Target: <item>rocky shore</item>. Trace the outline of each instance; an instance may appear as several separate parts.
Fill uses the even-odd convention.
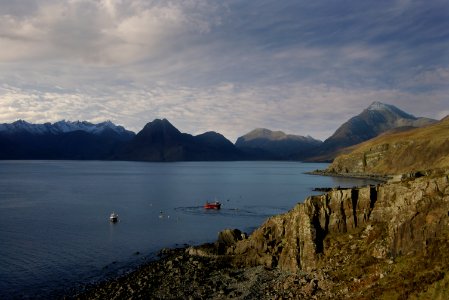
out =
[[[189,248],[181,248],[177,249],[165,249],[160,259],[141,267],[132,273],[120,278],[99,284],[83,293],[65,298],[68,299],[192,299],[297,299],[312,298],[315,293],[317,278],[308,274],[294,274],[275,268],[267,268],[263,266],[247,267],[237,267],[224,257],[204,257],[189,254]]]
[[[129,275],[104,283],[71,298],[86,299],[148,298],[155,299],[276,299],[449,299],[449,293],[449,184],[449,171],[440,171],[417,177],[403,177],[400,181],[359,188],[336,189],[322,195],[310,197],[287,213],[269,218],[264,224],[248,236],[237,230],[226,230],[220,233],[216,243],[193,247],[162,251],[161,259],[141,267]]]
[[[352,173],[344,173],[344,174],[328,170],[315,170],[310,172],[306,172],[306,174],[313,175],[323,176],[338,177],[350,178],[367,179],[375,181],[378,181],[379,183],[386,182],[392,178],[391,176],[385,175],[380,175],[365,173],[360,173],[356,172]]]

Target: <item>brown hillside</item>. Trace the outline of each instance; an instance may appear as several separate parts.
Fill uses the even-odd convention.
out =
[[[439,168],[449,168],[449,116],[439,122],[426,127],[414,129],[403,132],[385,134],[363,143],[355,147],[352,152],[338,156],[328,168],[328,172],[339,173],[365,173],[386,175],[389,174],[401,174]]]

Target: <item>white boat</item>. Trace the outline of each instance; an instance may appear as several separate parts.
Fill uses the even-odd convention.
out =
[[[109,218],[110,221],[113,222],[117,222],[118,220],[118,214],[117,214],[114,212],[112,212]]]

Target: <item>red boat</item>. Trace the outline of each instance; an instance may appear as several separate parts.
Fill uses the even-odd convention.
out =
[[[217,209],[217,210],[221,208],[221,203],[217,201],[213,201],[215,202],[206,202],[206,204],[204,206],[205,209]]]

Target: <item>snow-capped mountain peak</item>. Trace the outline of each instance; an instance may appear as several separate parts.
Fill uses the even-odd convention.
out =
[[[370,104],[370,106],[366,109],[371,110],[390,110],[389,105],[383,103],[378,101],[374,101],[374,102]]]
[[[67,133],[77,131],[82,131],[94,134],[101,134],[108,130],[112,131],[120,135],[124,134],[128,135],[133,133],[127,131],[124,127],[116,125],[109,120],[101,123],[95,124],[85,121],[69,121],[63,120],[53,123],[33,124],[23,120],[19,120],[12,123],[8,123],[0,124],[0,132],[8,132],[12,133],[19,132],[26,132],[32,134],[56,134]]]
[[[24,120],[18,120],[14,122],[9,124],[8,123],[0,124],[0,132],[27,132],[35,134],[43,134],[47,132],[48,131],[47,126],[46,124],[32,124]]]
[[[374,101],[367,109],[369,111],[389,112],[401,118],[410,119],[416,119],[416,117],[403,111],[395,106],[390,104],[386,104],[378,101]]]

